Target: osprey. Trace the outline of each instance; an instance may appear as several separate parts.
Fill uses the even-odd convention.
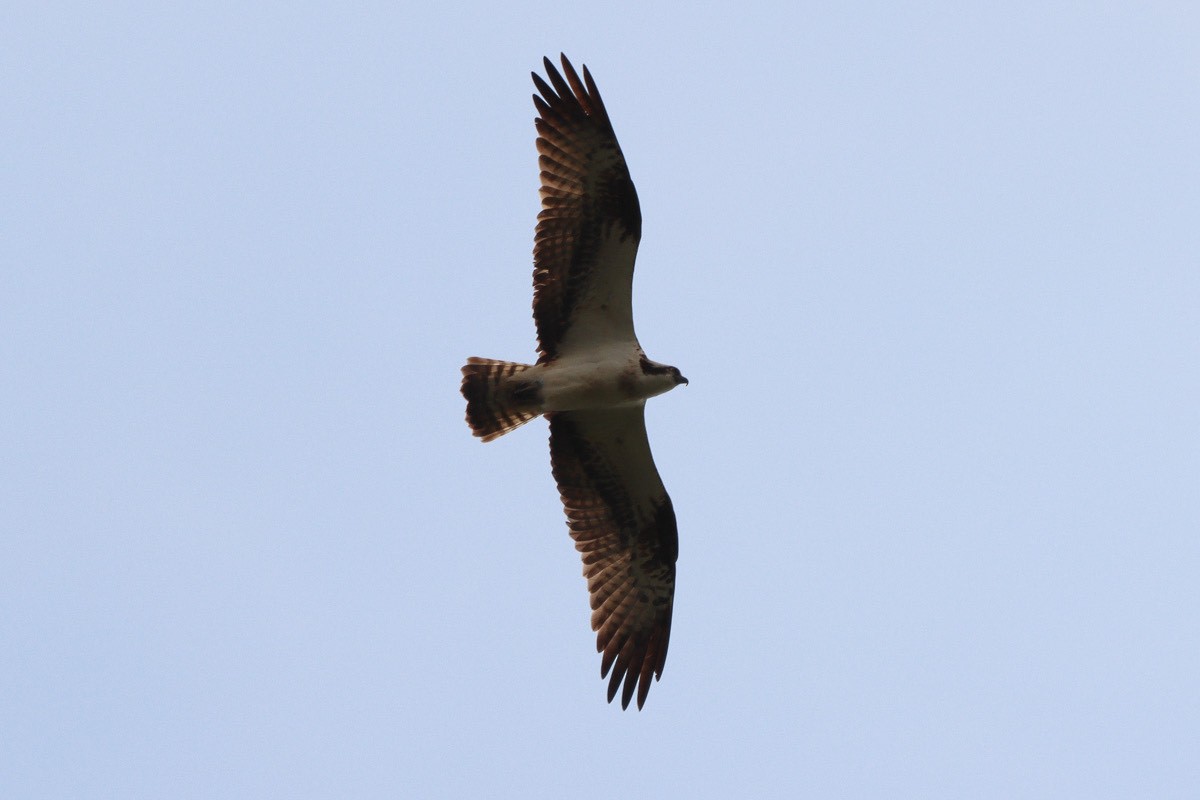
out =
[[[564,79],[547,57],[543,60],[549,83],[533,72],[542,205],[535,234],[533,311],[538,335],[538,361],[533,365],[472,357],[462,369],[461,391],[467,402],[466,418],[474,435],[488,442],[544,413],[549,422],[552,469],[588,585],[603,679],[610,671],[608,702],[621,690],[621,706],[626,709],[636,690],[638,709],[643,706],[652,677],[661,678],[670,634],[677,552],[677,530],[674,509],[652,459],[644,418],[645,400],[688,382],[677,368],[648,360],[635,335],[632,317],[632,277],[642,224],[637,195],[604,105],[586,65],[581,78],[563,54]]]

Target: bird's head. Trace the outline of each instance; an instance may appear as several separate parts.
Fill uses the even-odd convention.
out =
[[[643,356],[640,363],[642,372],[655,386],[652,394],[660,394],[674,388],[681,384],[687,385],[688,381],[676,367],[651,361]]]

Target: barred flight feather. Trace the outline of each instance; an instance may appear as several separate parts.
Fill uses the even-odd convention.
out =
[[[486,442],[497,438],[534,418],[541,413],[540,407],[528,401],[530,392],[521,390],[530,388],[508,380],[531,367],[525,364],[472,357],[462,369],[463,378],[460,390],[467,402],[466,418],[474,435]]]
[[[566,510],[570,532],[583,559],[593,611],[591,625],[597,636],[597,651],[602,653],[601,677],[610,676],[609,697],[612,701],[623,681],[622,704],[626,708],[636,692],[639,709],[644,703],[652,677],[661,678],[669,640],[677,540],[675,517],[652,460],[644,426],[644,407],[550,414],[552,468]]]

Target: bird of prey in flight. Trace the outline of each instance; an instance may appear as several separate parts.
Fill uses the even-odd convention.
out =
[[[533,72],[541,204],[535,236],[533,313],[538,334],[538,361],[533,365],[472,357],[462,369],[461,391],[467,402],[466,418],[474,435],[488,442],[542,414],[549,420],[552,469],[587,582],[603,678],[609,675],[608,702],[620,691],[623,709],[636,694],[639,710],[643,705],[652,679],[661,677],[669,643],[677,552],[676,513],[652,459],[644,417],[645,400],[688,382],[677,368],[648,360],[636,338],[632,316],[632,276],[642,227],[638,198],[605,106],[585,65],[581,78],[566,57],[561,55],[562,74],[545,58],[546,80]]]

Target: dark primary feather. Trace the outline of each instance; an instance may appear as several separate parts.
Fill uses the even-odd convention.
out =
[[[535,236],[534,315],[538,330],[540,364],[554,359],[570,343],[572,327],[584,311],[589,342],[612,338],[634,341],[631,302],[633,265],[642,224],[637,194],[603,102],[585,65],[582,80],[565,56],[561,57],[565,78],[547,58],[544,63],[549,83],[533,72],[532,77],[540,96],[534,94],[542,205]]]
[[[597,648],[602,654],[602,678],[612,670],[607,693],[610,703],[624,683],[621,695],[622,708],[627,707],[636,690],[638,709],[643,706],[652,679],[661,677],[669,641],[678,546],[676,521],[672,505],[653,462],[646,434],[643,405],[626,408],[553,413],[550,417],[552,467],[568,519],[571,534],[581,554],[591,600],[593,630],[597,631]]]

